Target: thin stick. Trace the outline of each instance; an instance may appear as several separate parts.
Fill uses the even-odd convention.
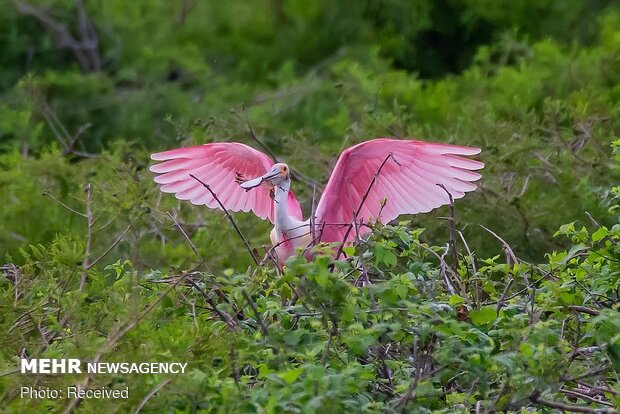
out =
[[[151,390],[143,399],[136,408],[134,412],[134,414],[138,414],[146,404],[150,398],[154,395],[169,383],[172,381],[172,378],[168,378],[160,383]]]
[[[357,209],[353,213],[353,218],[357,217],[367,199],[372,188],[380,174],[383,168],[387,161],[391,158],[396,162],[397,161],[393,158],[393,153],[389,153],[380,165],[378,169],[375,173],[364,194]],[[350,223],[346,232],[342,240],[342,242],[338,250],[335,260],[338,260],[343,251],[346,241],[350,233],[353,228],[353,223]]]
[[[563,377],[560,379],[564,382],[568,382],[577,381],[587,377],[592,376],[598,375],[603,373],[610,369],[611,366],[608,364],[601,367],[594,369],[593,370],[577,376],[573,377]]]
[[[594,398],[590,396],[574,390],[564,388],[560,388],[560,390],[559,391],[569,396],[573,396],[574,397],[579,398],[595,403],[611,407],[615,406],[608,401],[606,400],[601,400]]]
[[[455,214],[454,201],[452,195],[443,184],[435,184],[444,190],[448,194],[450,205],[449,203],[450,213],[449,219],[450,239],[450,244],[452,252],[452,256],[455,269],[457,269],[458,265],[458,254],[456,248],[456,243],[455,232],[456,234],[455,225]]]
[[[92,192],[92,185],[88,183],[85,190],[86,198],[86,210],[87,230],[87,234],[85,251],[83,263],[83,271],[82,271],[80,283],[78,291],[80,293],[84,290],[86,282],[87,276],[87,270],[91,267],[90,262],[91,249],[92,237],[92,231],[94,223],[92,209],[92,202],[91,198]]]
[[[109,352],[119,340],[142,321],[172,290],[187,277],[190,272],[189,270],[180,276],[163,294],[146,307],[143,313],[134,320],[128,323],[124,328],[120,329],[115,333],[110,335],[107,342],[94,358],[92,362],[97,363],[105,353]],[[82,399],[81,397],[76,397],[69,403],[63,412],[64,414],[68,414],[74,411],[80,403]],[[89,373],[79,385],[80,389],[86,389],[93,375]]]
[[[323,354],[321,358],[321,364],[325,366],[327,362],[327,359],[329,355],[329,348],[330,348],[333,337],[338,334],[338,329],[337,325],[335,321],[332,321],[332,328],[329,333],[325,348]]]
[[[130,229],[131,228],[131,224],[129,224],[126,228],[105,251],[88,265],[88,269],[92,268],[94,266],[100,261],[120,242]]]
[[[513,282],[514,282],[514,278],[511,278],[506,285],[501,295],[498,300],[496,308],[496,312],[498,315],[500,311],[504,305],[504,301],[506,300],[506,296]]]
[[[174,223],[188,242],[190,246],[198,258],[202,261],[202,258],[197,248],[187,234],[178,221],[174,218],[170,212],[167,212],[168,216],[172,219]]]
[[[222,311],[218,309],[215,303],[211,297],[189,276],[186,280],[188,284],[195,288],[205,299],[212,309],[224,323],[226,323],[230,330],[234,330],[237,325],[236,320],[230,317],[227,313]]]
[[[266,143],[257,136],[249,119],[246,119],[247,126],[247,130],[249,137],[258,143],[268,154],[273,160],[280,162],[281,160]],[[314,187],[323,188],[323,186],[317,181],[303,174],[297,170],[289,166],[291,172],[292,178],[305,184],[309,187]],[[237,119],[238,117],[241,121],[241,117],[237,115]]]
[[[86,214],[80,212],[70,207],[61,201],[50,193],[46,191],[45,190],[42,194],[43,196],[47,196],[53,199],[54,200],[62,206],[73,213],[82,217],[85,218],[87,217]]]
[[[475,303],[478,309],[480,309],[481,296],[480,285],[478,278],[476,277],[477,269],[474,256],[468,245],[468,244],[463,234],[460,230],[457,230],[457,234],[458,233],[468,253],[469,258],[471,263],[474,280],[474,295]]]
[[[266,338],[270,338],[268,330],[262,319],[262,317],[259,312],[251,298],[245,290],[240,291],[255,315],[257,322],[259,325],[263,334]],[[274,353],[278,353],[278,349],[276,347],[272,346]]]
[[[354,223],[356,238],[356,245],[360,252],[359,260],[362,269],[362,273],[364,277],[365,284],[367,285],[372,309],[378,311],[379,309],[373,293],[372,286],[364,261],[363,255],[361,251],[361,239],[359,233],[359,229],[357,223],[357,217],[354,217],[353,223]]]
[[[2,372],[0,372],[0,378],[6,376],[21,372],[21,369],[19,368],[13,368],[15,369],[10,369],[6,371]]]
[[[504,248],[507,252],[514,263],[519,263],[520,261],[514,253],[509,244],[502,238],[494,232],[488,228],[481,224],[478,225],[481,227],[491,234],[497,239],[501,242]]]
[[[558,409],[564,411],[579,413],[598,414],[616,414],[619,412],[614,409],[610,408],[604,408],[598,409],[587,407],[567,404],[554,401],[544,400],[539,397],[538,392],[530,396],[530,400],[535,403],[549,407]]]
[[[457,294],[449,279],[446,272],[446,268],[448,268],[444,258],[446,256],[450,249],[449,245],[445,251],[440,257],[440,272],[443,277],[449,292],[453,295]]]
[[[447,273],[453,274],[455,282],[460,283],[454,272],[445,262],[444,258],[448,251],[449,247],[448,245],[445,251],[441,257],[437,252],[436,252],[429,247],[422,244],[414,240],[413,243],[429,252],[435,256],[439,260],[440,264],[440,271],[442,276],[446,282],[448,288],[452,294],[456,294],[455,290],[451,285],[447,277]],[[470,303],[469,299],[465,295],[463,298],[469,303]]]
[[[569,304],[568,309],[574,311],[588,314],[593,316],[597,316],[601,314],[598,310],[586,307],[587,306],[574,305],[570,305]]]
[[[202,181],[192,174],[188,174],[193,178],[205,187],[216,201],[227,217],[235,229],[237,233],[242,240],[245,247],[248,252],[256,265],[259,265],[260,263],[259,259],[257,258],[248,241],[240,230],[231,214],[229,212],[225,207],[217,196],[210,187],[210,186]]]

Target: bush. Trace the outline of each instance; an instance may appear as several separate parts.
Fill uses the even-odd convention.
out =
[[[89,387],[130,388],[128,400],[83,400],[79,406],[83,412],[144,410],[190,412],[370,412],[598,410],[619,408],[619,301],[618,144],[620,88],[620,14],[612,2],[367,1],[363,2],[233,1],[223,6],[209,1],[83,2],[84,12],[99,37],[97,47],[86,61],[65,47],[15,0],[0,17],[3,76],[0,85],[0,330],[0,399],[10,411],[29,412],[75,408],[69,400],[19,399],[20,385],[59,388],[85,381]],[[314,181],[325,183],[337,154],[346,146],[380,136],[408,137],[480,146],[485,167],[479,190],[456,203],[456,234],[449,229],[449,208],[374,226],[372,235],[359,246],[346,247],[349,260],[336,261],[318,246],[314,262],[293,258],[282,273],[269,263],[256,267],[223,216],[161,194],[148,171],[149,152],[210,141],[242,141],[279,156],[310,178],[292,183],[306,213],[311,207]],[[139,361],[188,362],[190,373],[175,378],[163,375],[25,376],[13,372],[21,356],[128,362]],[[77,20],[81,2],[51,0],[32,3],[79,41],[83,33]],[[269,224],[238,213],[239,228],[261,255],[267,247]]]

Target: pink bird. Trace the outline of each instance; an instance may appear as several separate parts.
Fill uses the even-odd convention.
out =
[[[175,194],[176,198],[212,208],[221,208],[218,202],[199,180],[208,186],[227,210],[253,212],[262,219],[269,219],[274,225],[271,238],[279,264],[283,265],[297,250],[319,242],[351,243],[357,236],[369,232],[369,227],[359,225],[377,220],[387,222],[401,215],[427,212],[450,202],[448,191],[454,200],[477,188],[473,182],[482,177],[475,171],[485,167],[482,162],[462,157],[479,154],[479,148],[410,140],[381,138],[358,144],[345,150],[340,156],[317,206],[313,220],[303,220],[301,208],[291,189],[291,170],[285,163],[276,163],[265,154],[242,143],[211,143],[152,154],[151,159],[162,162],[151,166],[150,170],[157,174],[155,181],[161,185],[161,191]]]

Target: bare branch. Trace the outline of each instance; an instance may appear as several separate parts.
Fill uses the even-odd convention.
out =
[[[371,181],[368,186],[363,196],[357,209],[353,211],[354,221],[358,216],[369,195],[371,190],[376,182],[383,168],[389,159],[391,159],[395,162],[397,162],[394,158],[391,152],[383,161],[373,176]],[[339,248],[335,259],[338,260],[343,251],[346,241],[350,233],[353,228],[353,223],[350,223],[346,231]]]
[[[450,248],[448,245],[444,252],[440,257],[439,255],[440,261],[440,272],[445,282],[447,287],[450,294],[454,295],[457,293],[456,292],[450,281],[449,277],[447,275],[446,270],[448,266],[444,259],[448,252],[449,252]]]
[[[53,18],[42,8],[37,8],[26,2],[21,0],[13,0],[17,10],[22,14],[31,16],[38,20],[41,24],[52,36],[58,48],[66,48],[70,49],[78,61],[83,71],[88,72],[96,72],[101,70],[101,60],[98,49],[99,47],[98,38],[92,22],[87,17],[81,0],[76,0],[76,11],[78,15],[78,23],[80,34],[80,40],[76,39],[71,33],[65,24],[60,23]]]
[[[93,217],[91,196],[92,194],[92,185],[88,183],[85,190],[86,204],[86,211],[87,229],[86,244],[84,258],[82,265],[83,265],[83,269],[82,273],[78,292],[82,292],[85,286],[87,277],[87,271],[90,267],[90,260],[92,240],[92,233],[94,221]]]
[[[153,396],[164,387],[172,381],[172,377],[164,380],[154,387],[142,400],[135,409],[134,414],[136,414],[140,413],[142,409],[146,404],[151,397]]]
[[[513,263],[519,263],[520,261],[514,253],[512,249],[508,243],[502,238],[494,232],[488,228],[481,224],[478,225],[481,227],[492,235],[501,242],[503,247],[507,254],[509,256]]]
[[[168,216],[172,219],[174,223],[188,242],[190,246],[196,255],[200,260],[200,261],[204,261],[203,260],[197,248],[180,224],[176,219],[170,212],[167,212]]]
[[[264,336],[267,338],[270,338],[270,336],[267,328],[263,321],[261,316],[253,301],[246,291],[242,290],[241,292],[244,298],[252,310]],[[274,353],[278,353],[278,349],[276,347],[272,346]]]
[[[75,214],[80,216],[87,219],[87,215],[76,210],[70,207],[61,201],[50,193],[46,191],[45,190],[42,194],[43,196],[47,196],[51,198],[65,208]]]
[[[217,196],[210,187],[210,186],[205,183],[190,173],[190,176],[204,186],[209,192],[216,201],[227,217],[235,229],[237,233],[242,240],[245,247],[248,252],[257,266],[260,262],[250,245],[248,241],[239,228],[234,219],[227,209],[225,207]]]
[[[125,229],[105,251],[88,265],[88,269],[92,268],[94,266],[112,251],[116,245],[120,242],[130,229],[131,228],[131,224],[129,224]]]
[[[539,393],[537,392],[530,396],[530,400],[535,403],[564,411],[572,412],[576,413],[599,414],[616,414],[618,413],[615,409],[611,408],[593,408],[568,404],[563,403],[554,401],[547,400],[540,398]]]
[[[569,305],[568,308],[570,310],[582,313],[585,313],[593,316],[597,316],[601,314],[598,310],[586,307],[587,306],[573,305]]]
[[[117,342],[142,321],[166,296],[182,282],[184,281],[191,271],[191,270],[184,273],[173,283],[169,287],[166,291],[150,304],[146,308],[142,313],[132,321],[128,323],[123,327],[118,329],[115,333],[110,334],[106,343],[98,352],[92,362],[95,363],[99,362],[102,356],[111,350]],[[79,405],[81,401],[81,397],[76,397],[68,404],[63,413],[66,414],[72,413]],[[86,389],[92,378],[93,374],[89,373],[80,384],[76,385],[82,389]]]
[[[361,252],[361,240],[357,221],[357,217],[355,216],[353,221],[355,230],[355,237],[357,249],[360,250],[359,260],[366,287],[367,286],[372,309],[378,312],[379,308],[375,299],[373,289],[372,291],[371,283],[365,263],[363,254]]]
[[[458,256],[456,248],[456,243],[455,232],[456,234],[455,225],[455,214],[454,201],[452,195],[443,184],[435,184],[444,190],[447,194],[449,198],[450,215],[449,219],[450,237],[450,245],[452,252],[453,264],[457,269],[458,263]]]
[[[561,392],[569,396],[570,396],[583,399],[592,402],[611,407],[615,407],[610,403],[608,401],[594,398],[588,395],[582,393],[574,389],[571,389],[561,388],[560,391]]]

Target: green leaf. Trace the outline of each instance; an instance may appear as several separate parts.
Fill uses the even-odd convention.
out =
[[[478,310],[472,310],[469,314],[473,324],[478,325],[483,325],[488,323],[496,319],[497,315],[496,310],[494,306],[486,306]]]
[[[348,246],[343,248],[343,252],[348,256],[354,256],[355,252],[355,247],[353,246]]]
[[[288,331],[284,336],[284,340],[287,345],[294,346],[298,344],[300,340],[304,333],[304,331],[302,330],[296,330],[294,331]]]
[[[601,227],[597,230],[591,235],[592,242],[596,242],[604,238],[609,234],[609,231],[605,226]]]
[[[279,373],[278,376],[283,379],[283,380],[289,384],[291,384],[295,382],[303,372],[304,371],[303,367],[299,367],[299,368],[292,369]]]
[[[450,295],[448,301],[450,304],[451,305],[457,305],[465,302],[465,299],[458,295],[454,294],[455,295]]]

